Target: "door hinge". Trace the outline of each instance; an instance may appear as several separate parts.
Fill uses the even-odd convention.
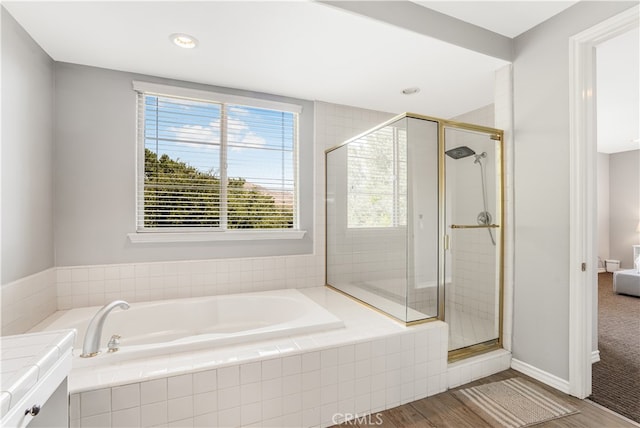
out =
[[[583,273],[584,272],[586,271],[586,264],[584,261],[581,265],[581,269]]]

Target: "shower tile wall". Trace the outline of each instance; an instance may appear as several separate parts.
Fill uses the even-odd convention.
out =
[[[496,313],[495,301],[496,289],[495,267],[496,263],[495,247],[490,244],[486,229],[466,230],[460,232],[455,239],[454,259],[452,261],[453,276],[450,291],[448,298],[449,308],[466,313],[475,318],[493,321]]]
[[[403,275],[405,270],[404,259],[401,255],[404,251],[404,235],[399,234],[390,234],[385,241],[381,241],[378,233],[371,237],[364,234],[340,236],[336,254],[329,262],[336,266],[336,273],[350,275],[350,282],[370,282],[377,279],[381,281],[377,286],[394,287],[395,282],[389,280]],[[393,117],[395,114],[361,109],[320,102],[315,103],[316,120],[316,169],[323,171],[320,177],[317,173],[316,190],[316,202],[321,208],[317,213],[322,219],[316,223],[322,224],[322,236],[318,242],[318,248],[324,258],[325,244],[325,211],[324,207],[325,191],[325,150],[335,146],[380,124]]]
[[[424,271],[417,277],[408,276],[414,269],[407,269],[408,260],[407,245],[407,231],[406,227],[390,228],[349,228],[346,223],[347,213],[346,204],[337,204],[330,212],[334,217],[327,218],[327,224],[338,230],[345,230],[345,233],[337,233],[333,240],[328,262],[331,267],[332,277],[329,282],[338,288],[345,289],[352,285],[360,289],[404,306],[407,302],[409,307],[425,314],[435,315],[437,295],[435,285],[425,283]],[[328,174],[346,174],[346,166],[335,166],[341,155],[335,155],[332,169],[328,168]],[[390,117],[381,116],[378,125]],[[346,177],[333,177],[343,183]],[[367,301],[375,306],[375,302]]]
[[[406,234],[401,232],[390,232],[381,239],[380,232],[369,232],[361,229],[350,236],[337,236],[336,250],[330,257],[328,263],[335,267],[334,273],[342,278],[345,282],[359,285],[366,288],[375,289],[376,293],[391,298],[395,296],[404,298],[406,285]]]

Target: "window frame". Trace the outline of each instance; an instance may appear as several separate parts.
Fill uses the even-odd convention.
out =
[[[299,158],[298,154],[300,141],[299,120],[303,107],[299,105],[258,98],[254,98],[190,88],[138,81],[133,80],[132,85],[136,95],[136,163],[135,222],[136,232],[127,234],[131,243],[176,242],[226,241],[231,240],[298,239],[302,239],[307,234],[305,230],[300,229],[299,183]],[[150,228],[144,227],[144,199],[141,204],[141,193],[144,194],[145,148],[145,141],[144,114],[140,114],[140,97],[144,95],[173,97],[220,104],[225,106],[234,105],[288,112],[296,114],[296,119],[294,125],[294,188],[295,196],[293,228],[281,229],[235,229],[203,227],[184,227]],[[221,162],[227,161],[221,153]]]

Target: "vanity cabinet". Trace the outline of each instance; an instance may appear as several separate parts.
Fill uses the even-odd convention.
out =
[[[37,333],[0,337],[0,354],[2,366],[0,381],[0,411],[2,427],[28,427],[32,428],[43,427],[69,427],[67,378],[71,370],[72,354],[72,345],[75,339],[75,329],[55,332]]]

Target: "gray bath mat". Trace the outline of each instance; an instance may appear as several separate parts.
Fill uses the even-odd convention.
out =
[[[459,390],[454,392],[457,398],[473,409],[488,422],[497,427],[519,428],[538,424],[550,420],[577,413],[575,408],[526,380],[517,377],[509,379]]]

